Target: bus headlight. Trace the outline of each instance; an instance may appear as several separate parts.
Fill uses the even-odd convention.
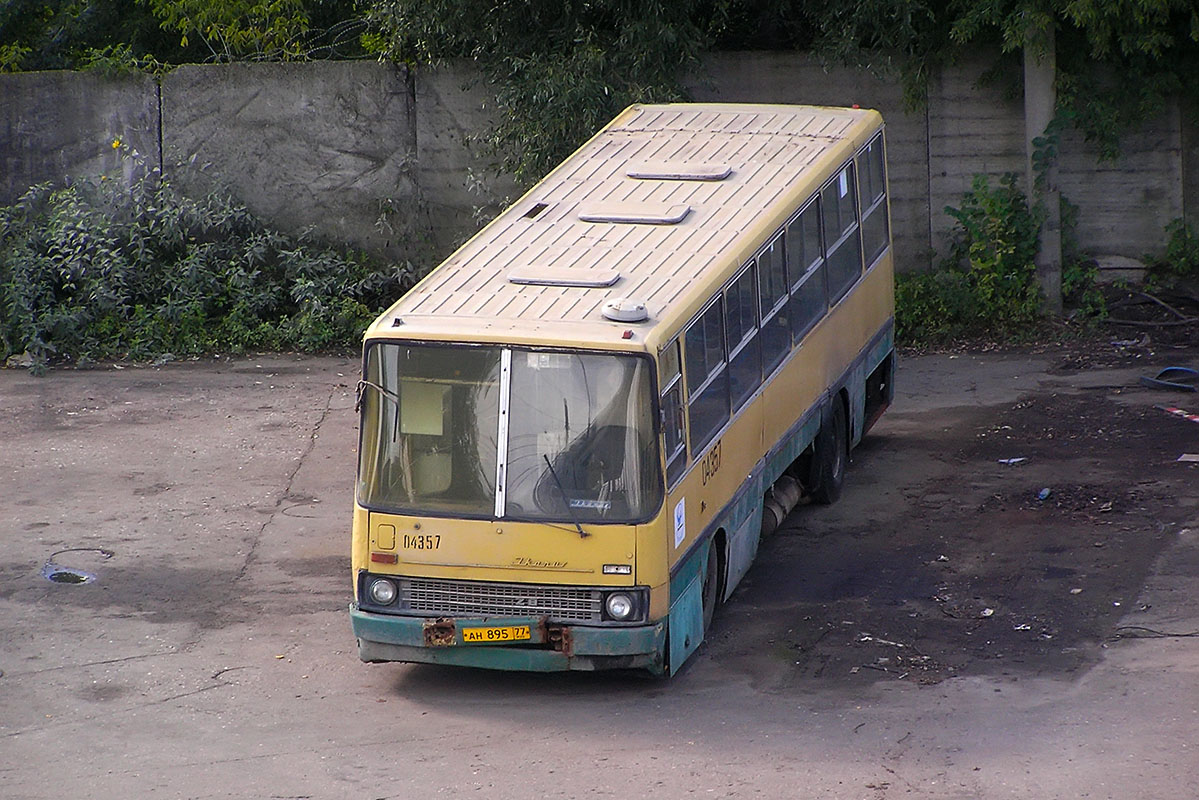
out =
[[[637,605],[634,599],[630,594],[622,592],[613,592],[607,596],[605,603],[605,609],[609,618],[616,621],[626,621],[634,617],[637,609]]]
[[[390,580],[383,578],[376,578],[369,583],[368,588],[368,595],[372,603],[380,605],[389,605],[395,601],[398,592],[395,583]]]

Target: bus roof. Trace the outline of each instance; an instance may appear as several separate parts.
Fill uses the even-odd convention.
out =
[[[368,336],[641,350],[659,347],[699,310],[704,302],[779,229],[802,201],[883,123],[877,112],[858,109],[786,105],[670,104],[629,107],[392,306],[366,331]]]

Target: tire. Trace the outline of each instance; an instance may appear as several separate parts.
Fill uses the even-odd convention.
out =
[[[701,591],[702,603],[703,630],[705,637],[710,628],[719,602],[719,561],[717,544],[714,539],[709,547]]]
[[[831,413],[825,419],[815,441],[809,481],[811,498],[813,502],[824,505],[832,504],[841,496],[848,456],[848,447],[847,422],[845,408],[839,397],[834,397]]]

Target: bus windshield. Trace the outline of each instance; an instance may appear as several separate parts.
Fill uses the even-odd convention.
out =
[[[368,345],[362,395],[362,426],[358,493],[362,505],[391,512],[540,521],[632,523],[653,517],[661,503],[663,493],[654,423],[650,359],[631,355],[539,351],[493,346],[435,345],[377,342]]]

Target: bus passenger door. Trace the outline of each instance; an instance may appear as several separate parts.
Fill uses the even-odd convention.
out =
[[[671,602],[668,624],[669,654],[669,667],[671,676],[679,669],[702,642],[704,637],[703,612],[703,579],[709,553],[714,540],[710,538],[689,557],[681,570],[671,578]]]
[[[760,542],[763,508],[760,500],[762,493],[752,489],[746,493],[750,508],[742,510],[742,514],[748,514],[732,534],[729,542],[728,569],[723,600],[729,597],[753,563]],[[745,505],[747,500],[741,500],[738,505]],[[735,520],[743,515],[735,515]]]

